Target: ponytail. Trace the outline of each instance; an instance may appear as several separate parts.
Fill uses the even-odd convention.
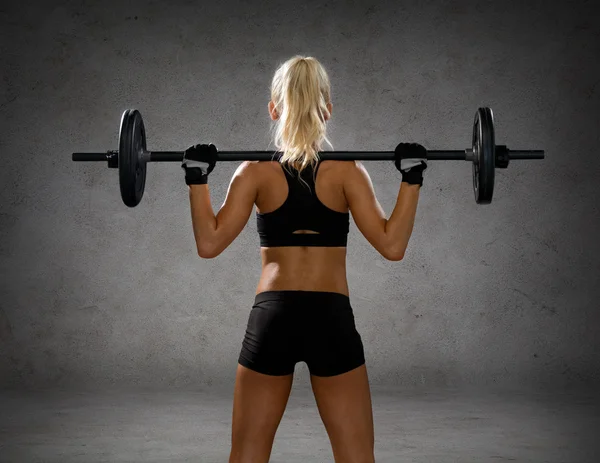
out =
[[[271,88],[271,99],[279,116],[274,126],[274,143],[278,150],[282,152],[281,163],[286,163],[296,168],[300,172],[310,165],[315,165],[318,161],[323,142],[332,146],[326,135],[326,121],[330,116],[327,106],[331,101],[330,94],[330,83],[328,75],[323,67],[315,58],[309,57],[295,56],[279,67],[274,76]]]

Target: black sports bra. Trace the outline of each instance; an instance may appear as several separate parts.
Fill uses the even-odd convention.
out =
[[[306,183],[302,182],[299,178],[297,169],[287,166],[282,166],[288,185],[288,195],[283,205],[274,211],[267,213],[257,213],[257,229],[259,234],[261,247],[305,246],[320,247],[346,247],[349,228],[349,213],[344,213],[332,210],[323,204],[315,194],[315,181],[320,162],[315,167],[311,165],[302,171],[301,177]],[[313,234],[293,234],[299,230],[308,230],[318,232]],[[278,153],[273,159],[279,161],[282,154]]]

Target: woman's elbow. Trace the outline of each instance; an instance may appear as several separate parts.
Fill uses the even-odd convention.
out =
[[[405,249],[401,249],[397,248],[399,249],[388,249],[383,252],[381,252],[382,256],[387,260],[392,261],[401,261],[404,257],[405,253]]]
[[[205,244],[197,247],[198,256],[205,259],[211,259],[217,257],[220,253],[220,251],[213,246],[210,246]]]

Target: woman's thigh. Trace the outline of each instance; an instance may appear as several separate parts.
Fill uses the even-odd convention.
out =
[[[348,372],[334,376],[322,377],[311,375],[311,383],[320,415],[330,439],[336,463],[343,463],[358,462],[365,463],[374,461],[374,429],[371,397],[366,366],[363,365]]]
[[[276,432],[286,407],[293,381],[293,375],[273,376],[256,372],[238,364],[234,392],[232,427],[232,448],[230,458],[230,463],[238,463],[251,462],[255,463],[268,462]]]

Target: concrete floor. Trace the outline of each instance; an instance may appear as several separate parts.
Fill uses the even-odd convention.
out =
[[[39,392],[4,392],[0,394],[0,463],[50,462],[73,463],[104,462],[186,462],[227,463],[230,434],[231,398],[230,393],[194,392]],[[598,400],[589,395],[575,394],[470,393],[453,391],[395,392],[373,388],[377,462],[420,462],[435,463],[475,462],[600,463],[600,418]],[[271,462],[333,462],[332,454],[310,390],[294,388],[274,444]]]

